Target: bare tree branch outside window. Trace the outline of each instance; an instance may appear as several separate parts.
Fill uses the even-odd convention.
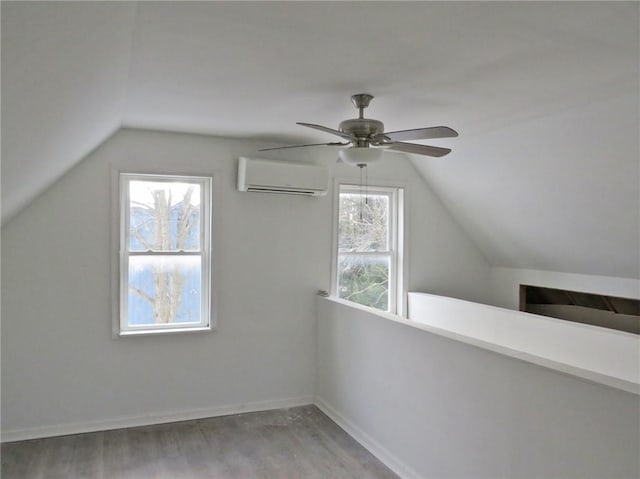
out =
[[[389,250],[389,217],[389,195],[363,195],[355,193],[341,193],[339,207],[338,238],[338,269],[339,273],[338,284],[338,297],[383,310],[389,310],[389,273],[390,265],[388,255],[380,254]]]
[[[199,249],[199,203],[194,202],[197,185],[154,182],[133,182],[138,190],[136,194],[142,198],[130,201],[130,247],[134,250],[161,252],[176,252]],[[141,299],[150,306],[152,323],[167,324],[186,319],[179,316],[184,313],[185,286],[189,279],[189,269],[185,264],[184,257],[150,257],[135,271],[137,275],[130,281],[129,290],[132,295]],[[149,322],[147,317],[143,322]]]

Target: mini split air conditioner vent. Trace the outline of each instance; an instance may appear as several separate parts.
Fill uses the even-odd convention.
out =
[[[276,193],[283,194],[288,194],[308,196],[317,196],[319,192],[311,190],[296,190],[290,189],[284,190],[280,189],[255,187],[250,187],[245,190],[248,192]]]
[[[310,196],[323,196],[327,194],[329,180],[327,168],[322,166],[291,163],[241,157],[239,161],[238,174],[238,190],[248,192],[274,193]]]

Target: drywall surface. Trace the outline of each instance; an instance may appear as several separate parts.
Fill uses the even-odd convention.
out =
[[[534,314],[576,322],[616,330],[625,331],[640,335],[640,321],[637,315],[618,313],[580,306],[555,304],[528,304],[527,311]]]
[[[409,296],[409,320],[430,327],[429,330],[448,335],[453,334],[456,339],[513,357],[544,366],[627,391],[640,394],[640,337],[635,334],[565,321],[558,319],[440,296],[411,292]]]
[[[95,2],[89,3],[67,2],[2,2],[2,145],[2,223],[4,223],[119,128],[127,95],[133,31],[137,5],[133,2]]]
[[[332,234],[332,195],[318,198],[237,192],[236,188],[237,156],[258,156],[257,148],[265,144],[200,136],[132,130],[121,130],[5,225],[2,231],[2,440],[9,440],[172,420],[312,402],[315,391],[315,294],[318,289],[329,290]],[[217,326],[214,332],[127,338],[112,338],[112,281],[117,245],[113,240],[115,179],[118,171],[148,173],[213,174],[213,289]],[[413,289],[426,284],[454,296],[474,298],[488,295],[489,266],[435,202],[408,160],[399,156],[370,168],[369,183],[379,178],[406,185],[409,209],[407,224],[411,255],[409,279]],[[271,154],[271,158],[328,164],[333,176],[359,178],[359,169],[335,164],[335,150]],[[419,272],[429,266],[428,278]]]
[[[637,453],[640,443],[640,404],[636,395],[505,356],[419,329],[413,326],[324,298],[318,298],[318,404],[347,429],[404,477],[441,478],[587,478],[638,478],[640,467]]]
[[[493,267],[491,271],[492,304],[502,307],[519,310],[519,285],[527,285],[561,289],[629,298],[640,298],[640,280],[631,278],[624,278],[578,274],[561,272],[506,268],[502,267]]]

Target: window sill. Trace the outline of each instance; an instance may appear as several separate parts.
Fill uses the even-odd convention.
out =
[[[117,338],[126,337],[154,336],[174,334],[189,333],[211,332],[215,330],[215,328],[210,326],[199,326],[201,327],[185,328],[166,328],[154,330],[125,331],[116,332],[113,336]]]

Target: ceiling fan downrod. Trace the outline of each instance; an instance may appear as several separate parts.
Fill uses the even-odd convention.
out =
[[[374,97],[369,94],[362,93],[356,94],[351,97],[352,102],[359,112],[358,118],[345,120],[340,123],[339,130],[349,135],[353,138],[352,142],[354,147],[361,148],[366,148],[370,146],[371,140],[384,132],[384,125],[381,121],[369,118],[364,118],[364,109],[368,107],[371,101]]]

